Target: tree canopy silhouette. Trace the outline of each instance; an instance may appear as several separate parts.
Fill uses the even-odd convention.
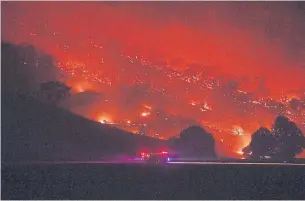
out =
[[[56,81],[50,81],[41,84],[41,91],[44,96],[45,100],[47,103],[56,104],[63,99],[68,96],[71,89],[72,88],[63,83]]]
[[[267,157],[271,157],[276,159],[285,160],[289,160],[294,159],[296,155],[301,153],[305,147],[305,138],[301,130],[297,126],[294,122],[290,121],[287,117],[281,115],[276,118],[274,123],[272,127],[272,131],[271,132],[267,129],[263,127],[261,128],[252,135],[251,141],[249,145],[243,149],[244,155],[250,158],[255,159],[261,159]]]
[[[25,44],[23,45],[16,45],[4,42],[1,42],[1,69],[2,77],[1,82],[2,86],[0,90],[14,93],[25,94],[29,95],[39,90],[40,84],[44,82],[55,80],[59,77],[59,69],[54,66],[54,61],[53,57],[38,50],[34,46]]]
[[[275,137],[267,128],[263,127],[260,127],[252,136],[252,137],[251,141],[249,145],[243,149],[244,154],[248,157],[252,159],[257,159],[268,158],[272,156],[274,150],[276,145],[276,141]]]
[[[181,155],[181,156],[190,157],[202,158],[209,159],[213,159],[217,157],[217,155],[215,149],[215,141],[211,133],[206,132],[205,129],[202,128],[198,126],[191,126],[184,130],[180,133],[180,138],[178,142],[178,149]]]
[[[278,116],[275,120],[274,124],[273,125],[272,130],[277,140],[277,145],[275,150],[275,154],[277,158],[282,159],[291,159],[295,157],[296,155],[301,153],[305,143],[305,138],[302,132],[297,126],[294,122],[290,121],[287,117],[283,116]]]

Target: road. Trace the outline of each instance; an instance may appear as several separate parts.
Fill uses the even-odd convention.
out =
[[[202,162],[198,161],[197,163],[196,161],[194,162],[178,161],[176,162],[168,162],[168,164],[181,164],[198,165],[270,165],[268,166],[272,165],[289,166],[305,166],[305,164],[293,163],[270,163],[246,162]]]
[[[256,162],[213,162],[193,161],[171,161],[166,163],[169,165],[173,165],[177,164],[182,165],[248,165],[271,166],[269,165],[275,166],[273,165],[280,166],[305,166],[305,164],[303,163],[289,163],[263,162],[262,163]],[[119,161],[40,161],[20,162],[3,162],[1,163],[7,165],[26,164],[145,164],[145,161],[126,160],[123,160]]]

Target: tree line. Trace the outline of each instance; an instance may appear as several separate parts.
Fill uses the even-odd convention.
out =
[[[252,134],[251,142],[243,150],[244,157],[250,160],[272,160],[289,161],[294,159],[297,155],[301,153],[305,147],[305,138],[302,132],[294,122],[290,121],[287,117],[281,115],[276,117],[273,125],[271,131],[264,127],[262,127]],[[186,157],[206,159],[213,159],[218,158],[215,149],[215,140],[212,134],[209,133],[204,129],[198,126],[192,126],[180,132],[180,138],[173,137],[169,139],[169,147],[178,152],[182,157]]]
[[[302,132],[294,122],[290,121],[287,117],[281,115],[276,118],[272,127],[271,131],[264,127],[259,128],[256,132],[253,133],[251,141],[249,145],[243,149],[243,152],[246,157],[250,159],[273,159],[288,160],[292,159],[296,157],[296,155],[300,154],[305,147],[305,138]]]
[[[2,57],[2,92],[9,91],[15,93],[24,93],[34,97],[46,103],[56,105],[62,100],[70,95],[71,88],[64,83],[56,80],[58,76],[56,68],[53,64],[53,59],[51,56],[39,51],[34,47],[30,45],[15,45],[8,43],[1,43],[2,49],[1,55]],[[289,160],[295,158],[296,155],[301,153],[305,145],[305,138],[302,132],[294,122],[290,121],[287,117],[281,115],[275,118],[271,131],[264,127],[259,128],[256,132],[253,133],[251,141],[249,145],[243,149],[244,156],[249,159],[261,160],[262,159],[272,159]],[[208,133],[204,128],[197,126],[192,126],[180,132],[180,138],[171,138],[167,141],[171,149],[180,153],[182,157],[208,158],[217,158],[215,147],[215,140],[212,134]]]

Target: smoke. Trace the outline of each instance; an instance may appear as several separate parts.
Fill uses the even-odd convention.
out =
[[[32,46],[27,44],[17,45],[9,44],[11,43],[1,42],[1,55],[2,59],[1,63],[2,69],[2,91],[6,91],[25,94],[30,93],[36,92],[39,90],[40,84],[44,82],[51,81],[60,80],[64,78],[64,77],[60,75],[59,69],[54,65],[54,58],[50,55],[47,54]]]
[[[67,76],[64,81],[73,87],[74,94],[62,105],[76,113],[98,121],[129,122],[136,124],[148,124],[150,135],[166,137],[176,135],[184,128],[193,124],[200,124],[214,134],[217,143],[221,145],[220,152],[229,154],[247,144],[250,135],[261,126],[270,127],[276,115],[281,113],[282,107],[300,126],[304,119],[304,91],[305,84],[303,76],[305,72],[304,63],[304,15],[301,10],[304,4],[284,2],[153,2],[3,2],[2,7],[3,39],[16,43],[28,42],[51,54],[58,59],[57,65]],[[236,125],[243,127],[244,136],[234,136],[232,129]],[[286,103],[280,99],[283,94],[289,97]],[[123,128],[134,132],[136,128],[124,127]],[[297,100],[291,100],[295,95]]]
[[[172,68],[185,69],[191,65],[198,64],[219,75],[228,76],[241,82],[244,89],[253,89],[253,83],[252,78],[245,81],[243,76],[260,77],[265,78],[265,84],[274,95],[293,88],[300,89],[305,85],[302,75],[304,71],[303,48],[305,42],[303,38],[305,31],[303,24],[305,18],[299,7],[302,3],[256,2],[213,2],[158,2],[154,3],[148,2],[117,3],[107,4],[99,2],[33,2],[22,3],[10,2],[3,5],[5,33],[3,37],[19,41],[32,41],[62,58],[73,57],[85,59],[89,49],[83,45],[80,39],[86,36],[88,40],[93,40],[101,42],[114,41],[127,51],[144,55],[153,60],[160,60],[164,63],[171,64]],[[59,52],[53,47],[59,43],[66,43],[73,49],[71,54]],[[47,36],[42,29],[46,23],[48,29],[52,29],[52,33],[57,31],[68,36],[64,38]],[[32,36],[28,32],[35,32],[39,40]],[[20,19],[20,24],[16,24],[16,19]]]

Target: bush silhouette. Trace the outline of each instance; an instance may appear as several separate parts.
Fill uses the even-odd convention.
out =
[[[213,159],[217,157],[217,155],[215,151],[215,141],[212,135],[204,130],[204,129],[198,126],[192,126],[180,132],[180,138],[178,142],[178,149],[182,157],[188,157],[201,158],[208,159]]]
[[[260,127],[252,136],[252,138],[250,143],[247,147],[243,149],[244,154],[250,158],[253,159],[258,159],[267,158],[271,157],[275,148],[276,142],[276,140],[274,136],[267,128],[263,127]]]
[[[275,151],[275,156],[280,159],[291,159],[295,157],[296,155],[301,153],[304,147],[305,138],[302,132],[297,126],[294,122],[290,121],[287,117],[283,116],[278,116],[275,120],[275,121],[272,128],[272,132],[273,132],[275,136],[277,141],[277,145]]]

